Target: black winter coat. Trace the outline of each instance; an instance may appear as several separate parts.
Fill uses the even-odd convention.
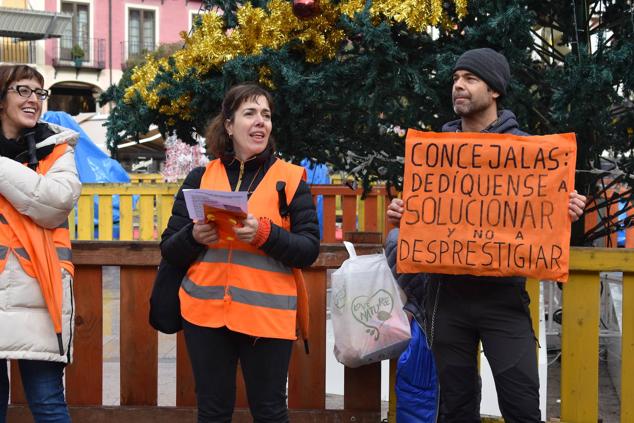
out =
[[[317,214],[309,187],[305,182],[301,181],[295,195],[289,205],[291,228],[289,232],[271,222],[271,233],[266,241],[260,248],[271,257],[290,267],[299,268],[310,266],[319,254],[320,235]],[[205,171],[205,167],[199,167],[192,170],[177,193],[168,224],[162,235],[160,245],[162,257],[171,264],[187,269],[207,247],[194,240],[192,232],[193,223],[188,214],[182,189],[195,189],[200,188],[201,179]],[[270,150],[266,151],[244,163],[244,172],[239,191],[253,192],[267,171],[277,158],[273,156]],[[222,158],[227,171],[230,185],[233,191],[237,185],[241,162],[232,157]]]
[[[399,233],[399,228],[391,230],[388,235],[385,246],[385,254],[391,270],[398,284],[406,295],[407,301],[403,308],[407,312],[411,313],[423,328],[424,316],[424,307],[425,285],[427,278],[426,273],[404,274],[400,274],[396,272],[397,250],[398,252],[397,244]]]

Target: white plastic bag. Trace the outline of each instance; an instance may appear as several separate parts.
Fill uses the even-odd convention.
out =
[[[337,360],[344,365],[352,368],[387,359],[398,357],[407,346],[411,337],[409,321],[403,310],[403,301],[400,295],[400,291],[392,274],[384,254],[376,254],[357,256],[353,244],[344,242],[350,256],[332,275],[331,294],[331,316],[335,340],[334,353]]]

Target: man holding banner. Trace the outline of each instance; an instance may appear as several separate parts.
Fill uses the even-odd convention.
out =
[[[537,422],[541,421],[535,337],[531,324],[528,295],[525,289],[525,277],[567,281],[570,234],[570,223],[582,216],[586,198],[574,191],[576,144],[574,133],[532,137],[519,130],[515,115],[507,110],[498,111],[498,101],[505,95],[511,71],[505,57],[489,48],[465,51],[454,66],[452,96],[454,111],[461,119],[445,124],[442,133],[427,133],[410,130],[407,135],[403,199],[394,199],[388,208],[388,220],[400,228],[396,269],[401,273],[427,273],[425,304],[427,336],[435,357],[441,389],[440,422],[479,422],[478,344],[480,340],[494,375],[500,409],[506,422]]]

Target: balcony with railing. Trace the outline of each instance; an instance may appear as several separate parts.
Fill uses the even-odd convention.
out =
[[[146,55],[155,51],[156,51],[158,46],[152,41],[132,40],[121,42],[121,68],[125,69],[136,66],[144,61]]]
[[[23,41],[16,38],[0,37],[0,62],[7,63],[13,63],[32,64],[36,63],[36,54],[37,50],[35,41]]]
[[[106,39],[97,38],[88,38],[78,39],[70,37],[63,37],[53,41],[53,47],[50,52],[53,66],[57,68],[84,68],[101,70],[105,68]]]

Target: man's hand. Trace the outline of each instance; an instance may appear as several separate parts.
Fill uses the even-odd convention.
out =
[[[570,193],[569,208],[569,213],[571,217],[572,222],[576,222],[582,215],[584,211],[587,199],[584,195],[578,194],[576,190]]]
[[[218,235],[216,225],[212,222],[205,223],[205,222],[194,221],[194,225],[192,231],[193,238],[199,243],[205,245],[217,242],[218,240]]]
[[[258,230],[259,224],[259,220],[250,213],[242,222],[242,226],[234,226],[233,229],[238,239],[244,242],[249,243],[253,240]]]
[[[404,203],[402,199],[394,198],[389,205],[387,210],[387,214],[388,222],[394,226],[399,227],[401,218],[404,211]]]

